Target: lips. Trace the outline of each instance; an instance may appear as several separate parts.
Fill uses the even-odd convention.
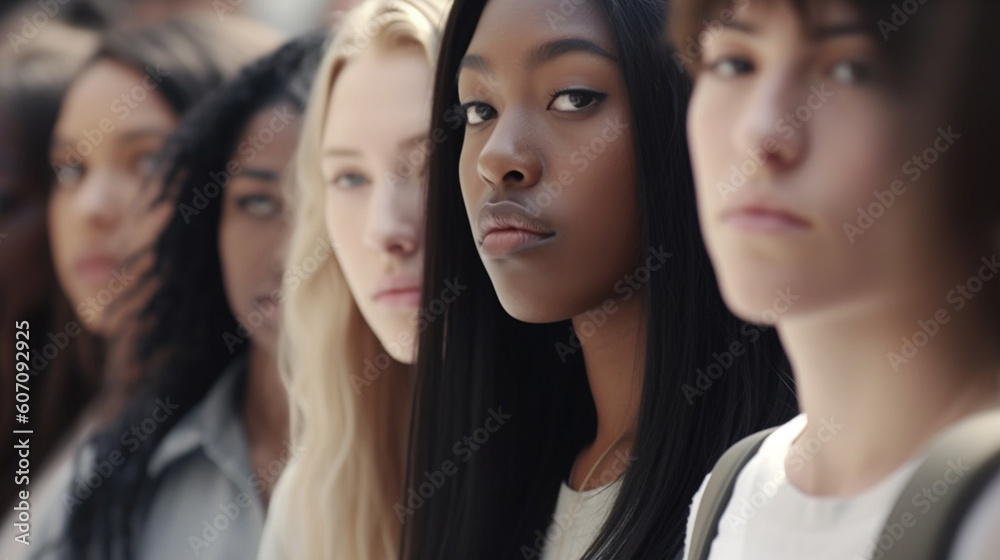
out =
[[[119,260],[105,253],[89,253],[77,259],[74,264],[74,269],[79,278],[85,282],[90,283],[108,282],[119,264]]]
[[[419,306],[421,294],[421,282],[418,278],[410,276],[388,276],[379,281],[372,295],[372,299],[381,304],[391,307],[415,307]]]
[[[555,231],[542,222],[532,217],[525,207],[513,201],[503,201],[494,203],[488,203],[481,208],[477,217],[478,240],[483,253],[495,258],[509,256],[535,248],[547,242],[555,236]]]
[[[783,206],[773,203],[756,202],[739,206],[723,213],[721,218],[722,222],[741,230],[749,232],[776,234],[802,232],[814,227],[809,219]]]

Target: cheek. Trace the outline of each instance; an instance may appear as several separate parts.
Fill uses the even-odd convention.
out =
[[[354,290],[360,287],[365,267],[365,252],[362,247],[365,221],[367,214],[366,199],[354,193],[326,195],[326,228],[332,244],[335,255],[348,282]]]
[[[910,184],[903,172],[904,150],[892,146],[899,146],[899,139],[892,134],[889,126],[875,115],[832,113],[816,117],[811,132],[816,140],[811,149],[815,163],[810,169],[811,185],[800,185],[815,195],[814,211],[826,217],[828,227],[846,242],[845,225],[858,225],[859,209],[874,211],[875,219],[872,225],[883,227],[895,221],[892,215],[898,213],[899,202],[906,202],[906,193],[901,198],[891,193],[895,183],[898,191],[902,180],[908,192]],[[856,134],[856,130],[865,130],[865,134]],[[887,208],[880,200],[890,203]]]
[[[463,199],[471,223],[480,204],[483,191],[486,187],[478,172],[478,161],[482,146],[474,140],[469,140],[468,136],[462,147],[459,162],[459,177]]]
[[[736,121],[736,108],[734,103],[723,101],[719,92],[714,91],[710,86],[696,87],[690,106],[687,120],[688,136],[694,177],[698,196],[699,214],[703,215],[708,211],[721,203],[722,199],[714,185],[723,178],[726,172],[737,159],[734,153],[733,131]]]
[[[252,252],[253,248],[247,244],[244,239],[241,243],[241,229],[238,224],[235,224],[233,218],[224,214],[220,222],[218,237],[218,247],[223,278],[227,296],[236,313],[240,312],[237,305],[241,299],[240,280],[246,276],[247,268],[244,264],[244,253]]]
[[[48,231],[52,253],[57,267],[61,266],[63,260],[68,256],[69,248],[66,240],[73,236],[75,214],[71,211],[72,199],[69,193],[57,191],[52,194],[48,204],[47,215]]]

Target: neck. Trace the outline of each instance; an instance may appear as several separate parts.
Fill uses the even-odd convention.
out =
[[[625,466],[621,458],[631,447],[634,437],[644,375],[645,335],[642,292],[636,292],[629,301],[618,300],[574,318],[572,322],[581,344],[589,384],[597,412],[597,431],[593,444],[582,452],[572,474],[571,486],[577,488],[597,486],[592,481],[608,482],[622,473]],[[596,464],[602,455],[606,455],[601,465],[617,465],[612,476],[599,472],[586,482],[586,475]]]
[[[866,490],[919,453],[935,435],[962,417],[997,404],[1000,357],[993,342],[997,333],[983,327],[992,323],[976,316],[975,305],[959,310],[941,298],[899,296],[891,301],[859,305],[845,311],[787,318],[779,323],[778,331],[796,375],[800,407],[808,415],[808,424],[785,460],[789,481],[807,493],[823,495],[851,495]],[[914,334],[924,328],[928,336]]]
[[[278,460],[289,436],[289,412],[285,389],[279,375],[276,360],[272,353],[261,348],[256,344],[251,344],[249,351],[247,377],[241,413],[250,451],[251,461],[256,473],[263,467],[265,471],[272,461]],[[262,491],[262,500],[267,503],[273,485],[267,485]]]

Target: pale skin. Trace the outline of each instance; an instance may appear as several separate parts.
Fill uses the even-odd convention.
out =
[[[960,418],[1000,405],[1000,354],[995,345],[997,329],[985,297],[957,310],[945,300],[950,291],[976,274],[983,254],[980,245],[956,238],[945,213],[948,178],[943,167],[931,170],[853,243],[842,227],[857,220],[857,208],[869,206],[876,191],[885,191],[900,174],[901,164],[933,143],[940,124],[948,122],[947,62],[957,51],[961,12],[943,18],[934,45],[942,55],[922,66],[906,95],[888,84],[885,59],[874,38],[859,30],[859,16],[846,4],[832,3],[817,14],[812,34],[787,1],[739,8],[736,20],[706,46],[689,114],[689,131],[702,227],[726,302],[733,311],[747,320],[760,321],[773,304],[776,290],[790,290],[796,300],[773,321],[792,364],[802,411],[808,415],[808,424],[785,460],[789,482],[808,495],[852,496],[872,487],[923,449],[933,437]],[[915,356],[903,362],[889,357],[942,308],[949,318]],[[769,153],[743,186],[731,192],[719,187],[750,150],[766,149]],[[799,127],[778,130],[779,119],[807,104],[817,85],[833,93],[821,108],[814,108]],[[822,446],[802,462],[795,446],[822,440]],[[831,437],[827,427],[830,420],[842,427]]]
[[[338,77],[332,92],[322,140],[322,173],[324,180],[327,228],[338,261],[358,308],[388,354],[399,363],[412,364],[416,349],[416,316],[420,301],[424,216],[422,202],[425,190],[423,143],[427,140],[432,86],[430,66],[421,48],[388,50],[370,49],[347,64]]]

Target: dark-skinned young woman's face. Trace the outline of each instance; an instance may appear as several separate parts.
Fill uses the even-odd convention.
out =
[[[505,310],[517,319],[537,324],[572,318],[615,296],[615,285],[633,271],[638,260],[640,227],[631,112],[611,32],[600,8],[589,1],[560,12],[560,0],[493,0],[486,5],[459,71],[458,93],[468,121],[460,161],[461,187],[473,234],[481,257]]]

